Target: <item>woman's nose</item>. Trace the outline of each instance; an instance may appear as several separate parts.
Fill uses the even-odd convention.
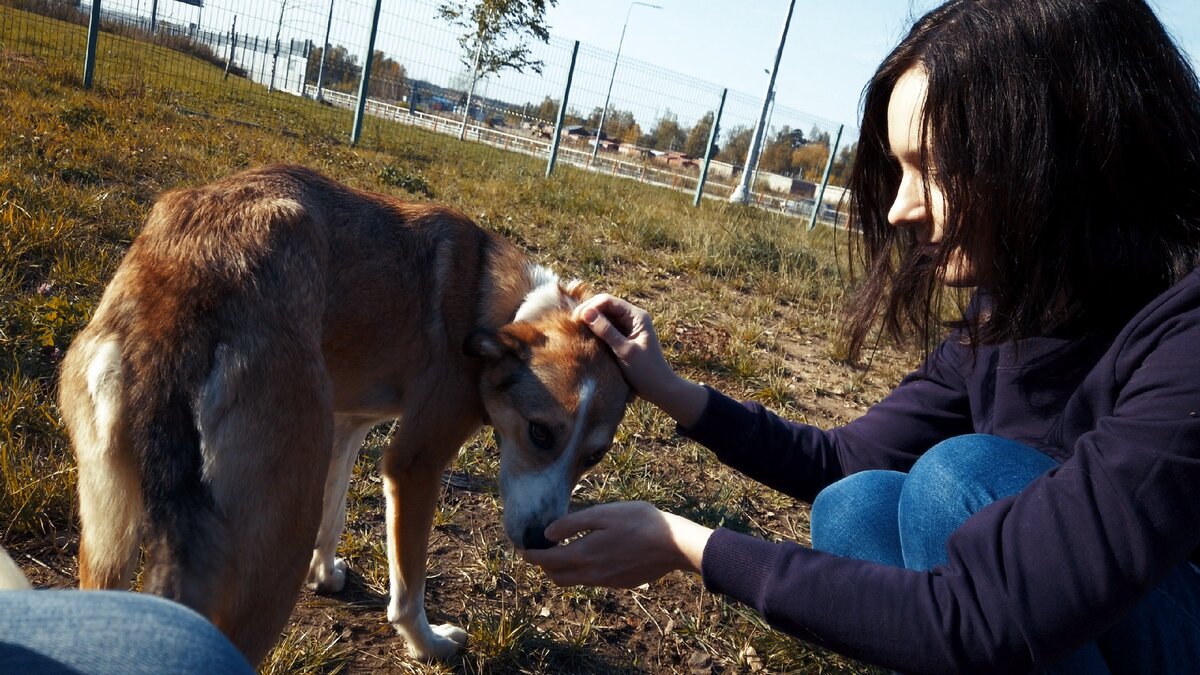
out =
[[[888,221],[894,226],[900,226],[913,225],[925,222],[928,216],[926,201],[924,191],[921,186],[921,181],[906,173],[902,178],[894,201],[888,213]]]

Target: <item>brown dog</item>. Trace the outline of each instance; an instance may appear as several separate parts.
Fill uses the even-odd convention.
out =
[[[80,572],[82,588],[128,588],[142,543],[146,544],[145,590],[181,601],[212,618],[254,664],[264,657],[285,624],[306,574],[310,588],[335,593],[345,585],[345,563],[333,557],[344,523],[347,486],[360,446],[373,424],[399,419],[383,460],[391,592],[388,616],[417,658],[445,658],[459,650],[467,635],[455,626],[430,627],[423,606],[427,544],[442,472],[464,442],[485,422],[499,434],[505,531],[518,548],[545,547],[544,526],[566,512],[570,492],[582,473],[604,456],[630,395],[610,352],[569,314],[585,292],[526,259],[514,246],[449,208],[410,204],[349,188],[302,167],[274,166],[241,173],[202,188],[174,191],[161,197],[63,364],[59,399],[78,461],[81,517]]]

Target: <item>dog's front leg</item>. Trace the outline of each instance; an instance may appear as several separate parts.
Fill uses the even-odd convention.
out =
[[[407,466],[398,467],[399,459],[390,447],[384,459],[384,485],[387,507],[388,554],[391,598],[388,608],[388,620],[406,640],[409,652],[414,658],[425,660],[445,660],[456,654],[466,642],[467,632],[449,623],[431,627],[424,612],[424,595],[427,549],[444,463],[424,457]]]
[[[369,420],[354,419],[337,416],[335,424],[335,431],[330,464],[324,487],[322,521],[315,545],[306,582],[307,587],[320,593],[337,593],[343,590],[346,582],[346,564],[344,560],[336,557],[336,551],[345,523],[347,493],[354,466],[363,443],[372,426]]]

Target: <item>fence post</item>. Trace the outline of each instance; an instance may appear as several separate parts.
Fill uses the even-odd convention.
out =
[[[235,15],[232,24],[230,32],[230,42],[227,60],[222,79],[227,80],[230,68],[234,58],[236,46],[236,27],[237,15]]]
[[[704,159],[694,198],[693,206],[696,207],[700,204],[707,175],[711,163],[713,148],[719,133],[719,127],[728,90],[726,87],[722,92],[718,109],[711,128],[709,136]]]
[[[92,0],[88,31],[82,87],[89,90],[92,85],[96,54],[101,10],[101,0]]]
[[[580,41],[575,40],[565,86],[556,120],[545,177],[550,177],[554,167],[560,143],[562,130],[565,120],[568,99],[573,77]]]
[[[152,0],[151,7],[150,26],[150,30],[151,34],[155,34],[157,29],[157,12],[158,0]]]
[[[251,70],[251,81],[261,84],[262,75],[259,71],[264,69],[261,62],[259,44],[259,37],[255,34],[254,40]],[[261,79],[255,79],[257,77]]]
[[[356,108],[351,135],[350,146],[356,145],[361,135],[363,115],[366,101],[369,91],[369,80],[372,66],[374,47],[376,40],[382,0],[375,0],[373,16],[366,55],[362,71]]]
[[[807,229],[811,230],[815,227],[817,216],[822,205],[823,196],[828,183],[829,176],[840,141],[843,131],[844,125],[839,125],[835,139],[831,147],[829,157],[827,161],[819,190],[816,196],[814,207]],[[835,228],[836,226],[836,216],[835,218]]]

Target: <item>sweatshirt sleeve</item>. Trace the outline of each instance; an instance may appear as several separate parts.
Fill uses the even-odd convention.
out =
[[[1068,416],[1088,417],[1086,411],[1101,411],[1073,441],[1073,456],[1015,496],[998,501],[977,512],[947,541],[948,563],[928,571],[912,571],[829,555],[789,543],[775,544],[725,530],[714,532],[704,552],[702,573],[707,588],[753,607],[779,629],[847,655],[901,671],[938,673],[1026,671],[1053,663],[1109,628],[1200,546],[1200,419],[1200,361],[1194,354],[1200,340],[1199,315],[1195,321],[1169,321],[1129,341],[1139,343],[1101,361],[1094,384],[1068,406]]]
[[[827,432],[810,425],[784,420],[753,401],[738,403],[710,387],[705,411],[690,429],[679,428],[682,434],[713,450],[722,462],[753,479],[789,495],[809,502],[826,486],[847,475],[868,469],[889,469],[907,471],[921,454],[938,441],[973,431],[964,370],[968,367],[969,351],[952,336],[941,344],[916,371],[907,376],[893,392],[861,417],[847,425]]]

